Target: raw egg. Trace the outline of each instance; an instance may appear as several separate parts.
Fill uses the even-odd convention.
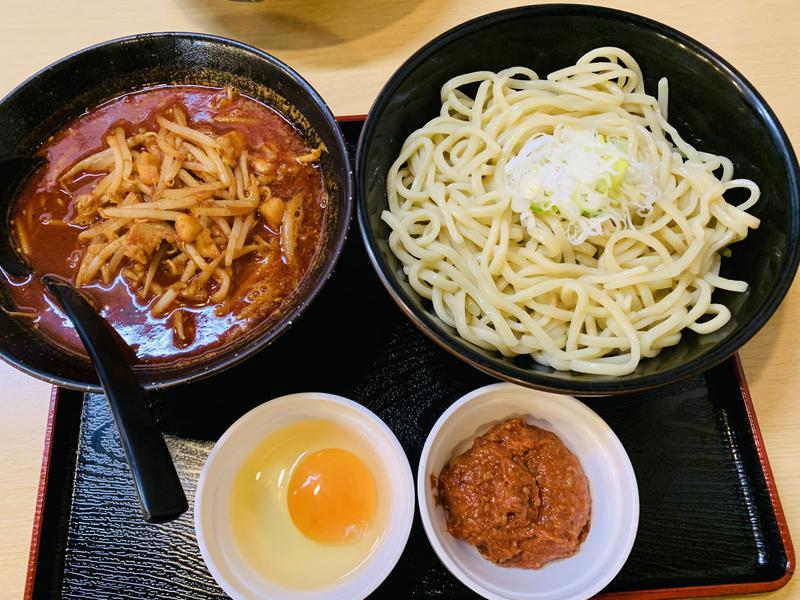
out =
[[[367,442],[356,429],[336,422],[318,419],[309,419],[296,422],[270,433],[245,460],[234,479],[231,497],[230,519],[236,545],[251,567],[268,579],[286,587],[305,589],[322,587],[339,581],[368,559],[380,540],[387,520],[388,509],[386,501],[380,497],[380,470]]]

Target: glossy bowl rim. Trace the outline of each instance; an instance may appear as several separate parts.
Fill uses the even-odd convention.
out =
[[[429,432],[422,449],[417,469],[417,500],[424,531],[432,548],[450,573],[473,591],[491,600],[509,600],[507,597],[485,587],[467,570],[462,568],[444,547],[431,519],[431,508],[426,497],[426,487],[428,483],[427,465],[434,443],[442,431],[446,429],[453,415],[471,404],[483,401],[495,393],[515,390],[533,394],[556,395],[558,409],[566,409],[572,418],[583,423],[595,422],[595,431],[604,434],[607,448],[616,454],[621,461],[618,471],[630,484],[625,495],[632,502],[633,510],[622,519],[621,528],[625,544],[617,549],[612,569],[592,583],[588,595],[581,595],[580,598],[592,597],[606,587],[624,566],[632,550],[638,531],[641,509],[638,481],[627,451],[612,428],[598,413],[575,397],[528,388],[507,382],[498,382],[477,388],[461,396],[440,416]],[[552,433],[561,434],[555,427]]]
[[[62,66],[80,55],[107,47],[158,39],[183,39],[210,43],[216,46],[226,46],[246,52],[268,63],[277,70],[283,73],[306,94],[319,109],[324,119],[330,127],[344,161],[345,179],[346,185],[342,191],[341,212],[343,227],[315,281],[308,293],[293,310],[284,314],[274,325],[249,343],[238,349],[234,343],[217,355],[218,361],[213,367],[181,376],[167,376],[163,380],[155,382],[141,374],[156,370],[166,373],[172,368],[169,364],[143,371],[135,370],[137,377],[145,390],[156,390],[189,383],[215,375],[236,365],[251,357],[279,338],[306,309],[317,296],[330,277],[339,259],[349,232],[354,206],[354,175],[353,168],[342,131],[330,108],[313,86],[296,71],[278,58],[258,48],[230,38],[204,33],[177,31],[161,31],[122,36],[90,45],[70,53],[35,72],[0,99],[0,107],[25,88],[54,68]],[[0,346],[0,359],[20,371],[50,384],[86,392],[104,392],[100,384],[72,378],[56,376],[45,370],[36,368],[17,359]],[[202,365],[203,357],[192,361],[192,365]]]
[[[399,561],[407,545],[413,525],[416,508],[415,479],[407,454],[394,432],[377,414],[367,407],[347,397],[332,393],[308,391],[288,394],[268,400],[254,407],[234,421],[217,440],[206,459],[199,476],[195,492],[192,518],[198,544],[203,560],[213,577],[226,593],[233,595],[235,589],[231,584],[220,572],[215,561],[208,551],[205,535],[204,520],[201,514],[204,494],[208,485],[208,481],[210,466],[224,445],[236,442],[238,431],[250,420],[262,418],[262,413],[282,410],[283,404],[296,407],[298,401],[316,404],[334,404],[345,411],[354,412],[373,423],[390,446],[394,455],[401,464],[403,482],[401,487],[405,488],[407,509],[405,514],[400,516],[400,522],[394,536],[388,536],[389,530],[385,531],[382,543],[391,543],[396,546],[390,560],[381,565],[379,576],[364,586],[360,598],[364,598],[373,592],[391,573]],[[308,590],[309,594],[323,593],[326,588],[322,588],[323,592],[319,590]],[[358,573],[354,571],[353,576],[358,579]],[[275,431],[273,428],[267,435]],[[362,563],[357,569],[366,564]]]
[[[800,236],[800,167],[789,138],[774,112],[763,97],[744,76],[716,52],[682,32],[649,18],[625,11],[597,6],[570,4],[552,4],[517,7],[489,13],[456,26],[437,36],[413,54],[393,73],[379,93],[368,115],[360,136],[356,152],[356,208],[360,232],[372,265],[383,285],[395,302],[417,328],[440,347],[474,367],[497,378],[524,386],[551,392],[582,395],[612,395],[642,391],[684,379],[706,371],[731,356],[758,332],[775,312],[788,292],[800,263],[800,243],[790,247],[778,282],[750,320],[734,334],[714,346],[696,359],[659,372],[630,377],[626,380],[581,380],[558,379],[536,371],[501,362],[499,357],[488,358],[456,334],[441,335],[434,326],[436,317],[414,306],[377,250],[377,239],[368,223],[364,175],[366,163],[366,147],[370,143],[376,125],[390,99],[401,85],[420,64],[456,39],[523,15],[593,17],[632,24],[680,42],[693,57],[707,60],[741,88],[745,99],[759,110],[761,125],[769,130],[788,171],[790,203],[794,204],[791,227],[796,239]]]

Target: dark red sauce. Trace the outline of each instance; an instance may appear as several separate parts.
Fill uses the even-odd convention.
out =
[[[205,351],[224,345],[238,332],[272,316],[301,281],[317,251],[327,198],[317,163],[299,164],[296,158],[310,150],[297,131],[280,113],[242,94],[220,109],[217,105],[223,90],[200,86],[162,86],[124,95],[85,113],[47,142],[40,151],[48,163],[26,183],[11,212],[14,231],[24,228],[30,252],[25,254],[36,274],[24,282],[10,280],[12,296],[20,310],[38,314],[32,325],[52,341],[67,350],[85,355],[85,350],[68,319],[42,289],[40,277],[49,273],[74,281],[86,244],[77,238],[84,227],[69,222],[74,215],[73,201],[77,195],[90,189],[101,173],[86,173],[66,185],[58,178],[76,162],[105,148],[105,137],[118,125],[130,136],[142,130],[158,131],[156,117],[176,105],[183,109],[190,125],[220,135],[235,129],[241,134],[251,155],[266,145],[277,152],[278,171],[283,172],[270,186],[272,194],[286,200],[303,193],[303,218],[294,259],[289,263],[282,254],[278,233],[259,220],[251,233],[271,242],[268,256],[247,255],[234,261],[233,289],[224,303],[199,305],[180,303],[158,318],[149,312],[154,298],[139,299],[119,273],[107,286],[97,279],[81,288],[143,363],[163,363],[194,358]],[[266,283],[258,311],[243,319],[237,315],[248,303],[246,295],[255,278]],[[177,309],[183,311],[188,342],[178,343],[170,321]],[[176,279],[160,269],[154,280],[166,286]],[[238,122],[225,122],[226,117],[237,117]]]

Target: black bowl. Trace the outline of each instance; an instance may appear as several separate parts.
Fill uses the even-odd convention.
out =
[[[174,83],[183,84],[230,85],[280,111],[310,143],[324,142],[329,150],[321,159],[321,168],[330,200],[324,223],[321,247],[300,286],[275,317],[250,329],[232,343],[193,360],[161,366],[138,366],[134,367],[144,388],[159,388],[192,381],[234,365],[257,352],[284,332],[309,304],[330,275],[345,240],[352,209],[352,174],[343,136],[327,105],[311,86],[287,65],[258,49],[224,38],[192,33],[152,33],[112,40],[77,52],[49,66],[31,77],[0,101],[0,159],[16,154],[31,156],[46,139],[80,114],[115,96],[151,85]],[[100,390],[99,383],[90,362],[60,349],[23,321],[0,311],[0,353],[7,362],[32,375],[69,388]],[[0,277],[0,305],[12,306],[4,278]],[[2,206],[2,216],[7,219],[10,206]]]
[[[529,6],[498,12],[467,22],[437,37],[406,61],[389,80],[372,107],[360,139],[356,162],[357,210],[362,233],[374,267],[390,294],[416,325],[442,347],[476,367],[499,378],[541,389],[588,395],[622,393],[662,385],[708,369],[731,355],[760,329],[782,301],[797,270],[800,223],[800,198],[798,194],[798,164],[788,139],[772,110],[748,81],[721,57],[688,36],[651,20],[633,14],[597,7],[570,5]],[[761,185],[762,199],[750,212],[761,219],[761,226],[731,248],[733,256],[722,261],[722,275],[748,281],[751,289],[743,295],[716,290],[714,300],[730,307],[733,319],[719,331],[702,337],[686,331],[680,343],[641,363],[632,374],[617,377],[561,372],[536,364],[528,356],[509,359],[466,342],[434,315],[433,308],[410,287],[395,256],[387,246],[389,229],[379,218],[386,206],[386,175],[407,136],[439,113],[441,85],[454,76],[478,70],[495,71],[515,65],[529,66],[541,75],[574,64],[585,52],[600,46],[618,46],[629,51],[642,67],[648,92],[655,94],[658,79],[666,75],[670,85],[669,117],[680,133],[699,149],[728,156],[734,161],[736,177],[747,177]]]

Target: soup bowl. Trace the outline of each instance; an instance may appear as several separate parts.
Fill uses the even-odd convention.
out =
[[[300,284],[273,315],[247,328],[228,343],[183,360],[133,365],[138,379],[146,389],[162,388],[203,378],[240,362],[274,341],[301,315],[320,290],[334,268],[346,236],[352,208],[352,174],[343,136],[330,110],[313,88],[291,68],[265,52],[229,39],[193,33],[150,33],[113,40],[81,50],[60,60],[32,76],[0,101],[0,162],[13,156],[33,156],[46,140],[78,116],[112,98],[147,87],[164,84],[197,84],[217,87],[230,86],[278,111],[294,126],[308,145],[324,143],[328,150],[320,157],[320,168],[328,197],[318,250]],[[6,278],[0,278],[0,327],[0,357],[28,374],[65,387],[86,390],[101,389],[89,359],[63,349],[34,328],[29,320],[7,314],[14,308]],[[11,173],[2,183],[9,190],[18,188],[24,175]],[[7,225],[13,199],[6,194],[6,205],[1,207]],[[3,227],[3,250],[10,251],[9,227]]]
[[[390,295],[418,328],[446,350],[474,366],[501,379],[544,390],[586,395],[598,395],[631,392],[663,385],[709,369],[735,352],[766,323],[786,294],[798,267],[798,236],[800,232],[800,200],[798,163],[786,134],[765,100],[737,70],[706,46],[672,28],[634,14],[598,7],[571,5],[538,5],[507,10],[480,17],[445,32],[410,57],[388,80],[371,109],[359,141],[356,162],[356,189],[359,226],[374,268]],[[388,245],[390,229],[380,216],[388,207],[386,185],[388,172],[409,135],[441,112],[440,88],[456,75],[485,70],[496,72],[512,66],[529,67],[541,76],[572,64],[591,49],[615,45],[629,52],[642,68],[646,92],[655,95],[660,77],[669,78],[669,121],[696,149],[726,156],[733,161],[735,177],[752,179],[761,187],[761,199],[749,212],[761,220],[760,227],[730,247],[732,255],[722,260],[721,276],[748,281],[749,289],[742,294],[717,289],[711,300],[728,306],[733,318],[719,330],[703,336],[685,330],[679,343],[641,361],[633,372],[619,377],[557,370],[535,363],[528,354],[510,358],[467,342],[435,314],[434,307],[411,287],[400,262]]]

